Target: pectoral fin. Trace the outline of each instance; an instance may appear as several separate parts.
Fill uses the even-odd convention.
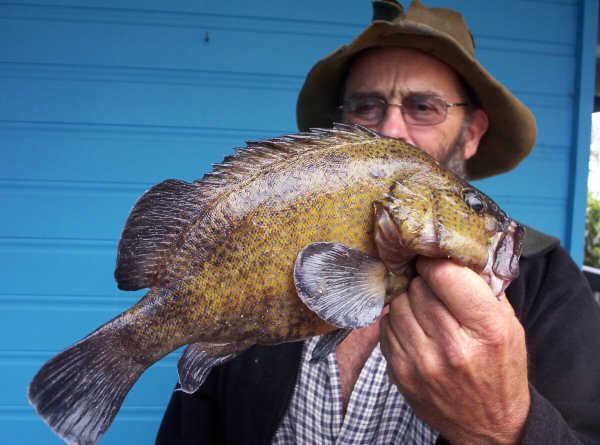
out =
[[[378,319],[384,306],[386,291],[386,278],[387,271],[382,261],[357,249],[335,243],[321,242],[311,244],[304,248],[297,257],[294,273],[296,289],[303,302],[321,318],[338,327],[346,329],[356,329],[370,325]]]

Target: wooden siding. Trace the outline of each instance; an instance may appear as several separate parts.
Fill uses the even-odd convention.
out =
[[[264,138],[295,131],[295,101],[305,75],[316,60],[354,37],[370,19],[371,7],[369,0],[230,1],[36,0],[29,2],[0,2],[0,381],[0,444],[61,443],[35,415],[26,400],[26,387],[37,369],[49,358],[131,305],[142,293],[118,292],[112,276],[120,231],[131,207],[147,187],[166,178],[196,179],[245,140]],[[597,6],[592,0],[444,0],[427,3],[462,9],[475,35],[478,55],[486,67],[532,108],[539,120],[539,140],[535,151],[515,172],[477,183],[521,221],[561,237],[576,259],[581,259],[589,125],[585,123],[593,92],[593,53],[586,40],[595,39]],[[103,443],[151,444],[176,379],[175,353],[150,369],[134,387]]]

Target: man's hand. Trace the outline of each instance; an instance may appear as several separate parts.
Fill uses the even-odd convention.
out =
[[[482,443],[518,443],[529,411],[530,401],[527,373],[527,356],[523,329],[503,293],[499,301],[484,281],[474,272],[451,261],[420,258],[417,263],[418,276],[412,281],[408,291],[391,301],[389,314],[383,317],[381,324],[381,347],[388,364],[388,373],[416,413],[451,442],[457,444]]]

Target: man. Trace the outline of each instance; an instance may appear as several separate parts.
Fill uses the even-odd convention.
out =
[[[518,278],[498,300],[479,276],[449,260],[418,259],[418,274],[406,293],[395,298],[378,324],[351,333],[324,364],[308,364],[314,340],[271,347],[257,347],[213,371],[203,386],[193,395],[175,392],[158,435],[158,443],[413,443],[498,444],[600,443],[600,310],[580,272],[556,240],[529,229]],[[485,177],[512,169],[530,152],[535,142],[536,126],[531,112],[476,61],[469,31],[460,14],[447,10],[428,9],[416,1],[406,13],[395,1],[375,2],[375,21],[349,45],[317,63],[308,76],[298,101],[298,122],[301,129],[331,125],[336,109],[345,122],[361,124],[385,136],[400,138],[423,149],[457,173],[473,178]]]

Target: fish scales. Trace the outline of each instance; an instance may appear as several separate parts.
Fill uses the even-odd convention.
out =
[[[189,345],[178,363],[182,390],[193,392],[212,368],[255,344],[275,344],[324,334],[314,355],[321,358],[333,350],[350,329],[373,323],[390,297],[402,290],[416,254],[453,258],[486,276],[496,293],[516,276],[514,256],[519,256],[522,232],[491,200],[443,168],[426,153],[398,140],[381,137],[362,127],[338,125],[333,129],[285,136],[268,141],[251,142],[195,183],[171,180],[158,184],[141,197],[129,216],[119,246],[119,255],[115,276],[121,290],[150,289],[138,303],[50,361],[38,373],[29,387],[29,399],[49,425],[69,443],[96,443],[109,426],[129,389],[146,368],[181,345]],[[110,398],[97,399],[94,387],[109,381],[114,387]],[[496,257],[514,259],[498,267]],[[79,364],[65,372],[64,362]],[[71,404],[78,408],[71,411],[57,408]],[[498,279],[493,268],[507,272]]]
[[[257,178],[247,179],[240,190],[233,190],[225,195],[221,194],[210,215],[217,215],[220,223],[208,225],[216,235],[204,233],[202,237],[197,236],[199,231],[189,230],[184,252],[202,252],[195,260],[198,270],[190,271],[186,260],[178,262],[185,268],[186,279],[178,286],[190,298],[186,305],[195,316],[190,318],[190,324],[205,326],[204,321],[216,319],[230,331],[222,335],[235,337],[250,330],[260,333],[257,340],[267,343],[299,338],[331,330],[331,325],[325,324],[300,301],[296,298],[292,272],[296,255],[304,246],[316,241],[335,241],[354,246],[374,254],[375,250],[371,236],[372,216],[371,203],[390,187],[391,179],[372,175],[373,166],[390,169],[390,153],[407,147],[400,143],[393,151],[375,139],[369,143],[338,143],[328,151],[328,158],[312,156],[312,150],[299,154],[289,163],[269,163],[270,171],[261,171]],[[283,173],[302,170],[308,174],[294,180],[289,174],[283,181],[275,179]],[[209,340],[216,332],[198,332],[196,340]],[[272,310],[267,314],[262,313],[261,304],[282,310]],[[300,332],[288,332],[288,326],[305,328]],[[281,313],[291,318],[289,323],[281,324]],[[370,157],[371,163],[365,162],[365,151]],[[284,328],[281,332],[272,326]],[[290,236],[282,236],[283,231]]]
[[[178,306],[173,305],[172,293],[156,314],[156,302],[149,306],[153,311],[141,311],[138,333],[130,329],[128,342],[135,344],[135,351],[152,350],[154,360],[184,344],[218,338],[222,341],[234,341],[253,334],[257,342],[268,344],[304,338],[335,329],[329,324],[324,322],[296,298],[292,272],[295,256],[306,245],[316,241],[331,240],[358,247],[370,253],[375,253],[370,232],[372,210],[369,204],[390,187],[391,179],[372,175],[373,166],[388,169],[390,152],[397,155],[399,149],[408,147],[400,143],[392,151],[377,140],[370,141],[373,148],[365,151],[365,143],[338,143],[330,153],[331,160],[312,157],[310,152],[299,154],[293,164],[282,167],[310,173],[290,187],[289,182],[273,179],[281,173],[277,165],[269,164],[272,171],[258,173],[257,178],[245,179],[242,189],[219,195],[219,199],[198,223],[187,232],[183,240],[184,248],[175,251],[185,253],[172,257],[184,269],[169,273],[177,277],[185,275],[177,284]],[[162,320],[160,329],[148,332],[147,327],[150,320]],[[216,234],[203,233],[201,238],[195,227],[203,227]],[[252,209],[239,205],[241,194],[244,202],[253,202]],[[190,252],[195,252],[194,269],[190,270]],[[372,164],[364,162],[364,151],[371,156]],[[282,230],[294,235],[290,238],[281,237]],[[279,183],[286,185],[277,189],[272,187]],[[285,249],[280,241],[286,239]],[[273,308],[266,312],[264,305]]]

